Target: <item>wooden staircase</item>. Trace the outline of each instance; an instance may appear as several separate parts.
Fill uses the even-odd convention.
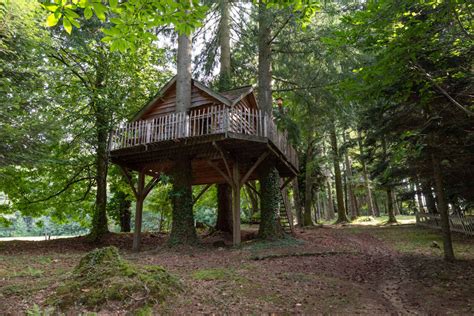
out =
[[[280,224],[285,232],[285,233],[290,234],[294,234],[293,217],[291,211],[291,210],[288,199],[288,193],[286,188],[284,188],[280,190],[279,199],[279,206],[280,204],[279,212]]]

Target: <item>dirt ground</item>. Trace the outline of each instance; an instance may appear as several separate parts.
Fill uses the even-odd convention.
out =
[[[105,239],[104,245],[116,245],[124,258],[138,265],[160,265],[183,280],[184,291],[170,298],[163,304],[152,307],[154,312],[180,314],[203,313],[241,313],[250,314],[271,313],[292,314],[339,313],[362,314],[474,314],[474,239],[455,235],[456,246],[462,253],[462,259],[450,264],[442,260],[442,252],[431,239],[437,238],[437,233],[409,225],[391,227],[328,227],[298,230],[295,237],[276,242],[263,242],[247,240],[240,249],[222,245],[221,236],[203,237],[201,247],[170,249],[165,247],[167,235],[146,234],[143,239],[143,251],[137,254],[131,252],[132,238],[131,234],[112,234]],[[74,267],[84,253],[94,248],[84,237],[43,241],[14,241],[0,242],[0,314],[21,314],[33,310],[48,310],[44,302]],[[110,304],[98,314],[126,314]],[[248,232],[245,239],[251,239],[254,233]],[[83,310],[71,310],[72,315]],[[425,236],[417,240],[412,236]]]

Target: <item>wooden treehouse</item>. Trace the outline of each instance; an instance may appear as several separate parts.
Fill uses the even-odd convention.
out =
[[[134,191],[137,201],[134,249],[139,250],[143,201],[146,196],[158,182],[160,175],[168,173],[173,166],[175,158],[184,155],[192,157],[192,185],[206,185],[204,190],[213,184],[228,183],[232,188],[233,194],[232,209],[233,231],[233,244],[240,244],[240,188],[244,185],[250,185],[248,181],[257,179],[258,166],[266,159],[274,159],[281,178],[281,189],[285,190],[286,185],[295,177],[298,171],[298,161],[296,152],[288,142],[286,134],[278,131],[271,116],[259,108],[251,86],[218,93],[210,89],[197,81],[192,80],[191,108],[186,112],[176,113],[176,76],[162,88],[155,98],[136,114],[132,121],[119,127],[112,132],[110,146],[110,160],[120,166],[125,173]],[[281,194],[280,220],[285,230],[293,230],[291,213],[287,206],[286,194]],[[138,172],[138,183],[133,185],[131,173]],[[145,185],[145,176],[149,176],[153,179]]]

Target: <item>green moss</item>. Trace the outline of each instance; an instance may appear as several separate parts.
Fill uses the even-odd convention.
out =
[[[99,310],[102,305],[112,301],[126,309],[134,309],[163,302],[167,297],[180,290],[181,286],[178,280],[173,276],[166,272],[164,268],[156,266],[137,267],[123,260],[115,247],[109,247],[94,250],[81,259],[79,263],[62,286],[58,287],[55,293],[48,299],[48,303],[55,305],[64,310],[72,306],[81,305],[93,310]]]

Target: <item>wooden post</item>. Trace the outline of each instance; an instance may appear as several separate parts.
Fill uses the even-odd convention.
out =
[[[142,218],[143,204],[145,196],[144,192],[145,172],[141,171],[138,176],[137,195],[135,219],[135,224],[133,244],[132,251],[137,252],[140,250],[141,234]]]
[[[232,181],[232,185],[233,201],[232,205],[233,223],[233,245],[236,246],[240,245],[241,241],[240,220],[240,187],[241,189],[240,181],[240,177],[238,163],[236,160],[233,164]]]

